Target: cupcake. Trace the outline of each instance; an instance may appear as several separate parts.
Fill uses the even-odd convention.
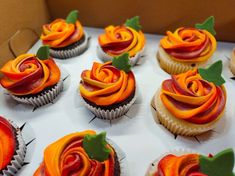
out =
[[[95,114],[98,118],[110,120],[115,119],[125,114],[129,109],[134,102],[136,98],[136,85],[135,78],[133,73],[130,69],[131,65],[130,67],[128,56],[129,57],[128,53],[125,53],[122,55],[114,58],[112,62],[110,61],[102,64],[100,63],[94,62],[91,70],[84,70],[81,75],[81,80],[79,88],[82,99],[86,107]]]
[[[231,56],[230,65],[230,69],[234,76],[235,74],[235,49],[233,49]]]
[[[16,174],[21,168],[24,162],[24,160],[26,152],[26,146],[22,137],[22,135],[20,129],[13,123],[0,116],[0,175],[7,176],[12,176]]]
[[[109,144],[106,140],[106,133],[102,133],[98,134],[90,129],[86,131],[80,132],[70,134],[49,145],[44,152],[44,157],[43,161],[37,170],[35,171],[34,176],[71,176],[77,175],[86,176],[120,176],[121,174],[120,165],[117,154],[113,146]]]
[[[137,16],[126,21],[125,24],[119,26],[115,26],[111,25],[105,28],[105,33],[100,35],[98,38],[98,42],[99,44],[97,50],[98,57],[104,61],[104,62],[113,60],[113,57],[121,55],[124,53],[129,53],[129,57],[131,65],[135,65],[139,59],[143,54],[145,43],[145,37],[141,29],[142,28],[139,23],[139,17]]]
[[[50,55],[53,57],[61,59],[65,59],[77,56],[84,52],[88,47],[88,37],[83,28],[81,24],[77,19],[78,15],[78,12],[79,11],[75,10],[70,12],[66,19],[67,20],[61,19],[57,19],[52,22],[53,23],[43,25],[42,30],[41,39],[44,45],[49,45],[50,47]]]
[[[223,87],[224,80],[221,76],[222,68],[222,61],[218,61],[206,69],[202,69],[202,68],[190,70],[184,73],[176,75],[172,75],[170,79],[163,81],[161,88],[158,90],[153,98],[152,103],[156,110],[156,117],[160,122],[163,125],[174,134],[179,135],[191,136],[195,136],[210,130],[214,128],[217,124],[220,119],[222,118],[226,103],[226,93],[224,85]]]
[[[52,58],[49,57],[49,46],[42,46],[38,51],[36,55],[34,54],[23,54],[17,57],[16,59],[8,61],[0,70],[3,74],[3,76],[0,80],[0,85],[8,91],[12,98],[21,103],[24,103],[32,105],[35,107],[38,107],[49,103],[53,101],[62,90],[63,88],[63,82],[61,79],[61,75],[60,70]]]
[[[157,54],[157,58],[162,69],[164,69],[167,73],[172,74],[177,74],[182,73],[194,68],[201,67],[205,67],[206,63],[212,56],[216,49],[216,40],[214,36],[216,33],[213,28],[214,24],[214,16],[210,16],[203,24],[196,24],[194,28],[190,27],[181,27],[177,29],[173,32],[167,31],[166,34],[160,41],[159,49]]]
[[[220,152],[215,155],[210,154],[207,156],[202,155],[197,153],[180,151],[182,152],[173,152],[166,155],[154,161],[150,166],[146,174],[146,176],[234,176],[233,170],[234,166],[234,153],[233,149],[227,149],[225,150]],[[183,154],[178,154],[178,153],[182,153]]]

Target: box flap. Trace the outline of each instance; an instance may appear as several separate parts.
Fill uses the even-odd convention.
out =
[[[186,26],[190,27],[195,25],[195,23],[202,22],[209,16],[214,15],[216,20],[216,26],[215,26],[217,33],[216,37],[218,40],[229,41],[235,41],[235,35],[234,31],[235,27],[235,15],[234,10],[235,4],[235,0],[228,0],[224,1],[218,0],[209,0],[205,1],[191,0],[146,0],[148,1],[140,0],[120,0],[116,1],[106,0],[91,1],[83,0],[72,0],[68,1],[62,0],[47,0],[49,10],[53,19],[66,16],[71,9],[79,9],[79,18],[83,24],[83,25],[97,27],[104,27],[111,24],[121,24],[128,18],[137,15],[141,16],[141,23],[145,32],[161,34],[165,34],[166,30],[174,30],[178,27]]]
[[[18,30],[9,40],[8,40],[4,42],[3,43],[0,47],[1,48],[0,53],[0,69],[8,60],[13,59],[21,54],[26,53],[33,45],[39,38],[36,32],[33,30],[29,28],[26,28]]]

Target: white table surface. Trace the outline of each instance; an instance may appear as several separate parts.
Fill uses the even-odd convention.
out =
[[[42,161],[44,148],[51,143],[67,134],[88,129],[96,130],[97,132],[106,131],[109,138],[110,138],[126,153],[126,168],[129,176],[143,176],[149,164],[156,158],[160,156],[167,151],[182,148],[192,149],[202,153],[214,153],[229,147],[235,148],[235,121],[234,117],[235,113],[235,81],[231,80],[232,75],[228,67],[230,54],[235,43],[230,43],[218,42],[218,46],[211,62],[219,59],[223,60],[224,65],[223,74],[226,81],[225,86],[227,90],[227,102],[225,114],[219,125],[214,131],[197,137],[198,141],[194,138],[184,137],[179,136],[175,139],[173,134],[169,132],[162,126],[158,124],[154,121],[150,104],[151,99],[157,89],[165,79],[171,77],[160,68],[155,56],[158,49],[158,43],[162,36],[147,34],[146,53],[140,64],[132,69],[135,75],[138,87],[138,97],[136,102],[131,108],[126,115],[119,119],[111,122],[98,119],[97,118],[90,123],[88,122],[95,116],[82,105],[77,91],[80,79],[81,72],[85,69],[91,69],[93,61],[100,61],[97,57],[96,53],[97,39],[98,35],[104,31],[100,29],[85,28],[91,37],[90,46],[86,52],[79,56],[65,60],[56,59],[56,62],[70,75],[66,82],[66,88],[54,102],[54,104],[50,104],[39,108],[32,112],[33,108],[16,102],[0,88],[0,115],[12,120],[20,126],[26,122],[26,126],[23,132],[26,142],[34,138],[36,138],[28,147],[28,152],[26,158],[26,162],[31,162],[22,168],[18,175],[23,176],[31,176]],[[41,44],[39,40],[28,53],[35,53]]]

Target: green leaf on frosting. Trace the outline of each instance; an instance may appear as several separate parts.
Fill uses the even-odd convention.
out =
[[[209,67],[204,69],[202,68],[200,68],[198,69],[199,73],[203,79],[204,79],[215,84],[215,85],[219,86],[225,83],[225,81],[223,77],[221,76],[222,72],[222,61],[220,60],[216,62]]]
[[[83,147],[86,152],[91,159],[94,159],[100,162],[102,162],[108,159],[111,151],[110,150],[107,146],[106,136],[106,132],[102,132],[102,133],[95,135],[86,135],[83,140]]]
[[[69,23],[75,24],[76,20],[77,22],[78,14],[78,10],[74,10],[72,11],[68,14],[68,15],[66,19],[66,22]]]
[[[44,60],[48,59],[50,55],[49,56],[50,52],[49,54],[49,49],[50,49],[48,45],[45,45],[41,46],[38,50],[36,55],[39,59]]]
[[[130,71],[131,67],[130,63],[129,62],[129,54],[127,53],[125,53],[121,55],[113,58],[112,63],[112,65],[116,67],[117,69],[125,71],[127,73]]]
[[[216,35],[216,32],[214,28],[214,20],[215,22],[214,16],[211,16],[205,20],[202,24],[198,24],[200,23],[195,24],[195,27],[198,29],[206,30],[212,34],[212,35]]]
[[[126,26],[130,27],[136,30],[137,31],[141,30],[142,27],[139,22],[139,16],[136,16],[130,19],[127,19],[125,23],[125,27]]]
[[[217,154],[211,158],[206,156],[200,155],[199,159],[200,167],[200,171],[203,173],[208,175],[209,176],[235,176],[234,172],[233,174],[234,160],[234,153],[232,149],[230,148],[231,149],[227,149]]]

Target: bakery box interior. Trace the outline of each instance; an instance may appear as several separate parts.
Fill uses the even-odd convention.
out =
[[[9,1],[3,0],[0,3],[0,105],[0,175],[13,176],[59,176],[86,175],[109,176],[145,176],[161,175],[165,176],[178,174],[184,176],[214,176],[235,175],[234,165],[235,107],[235,25],[234,0],[223,1],[217,0],[211,1],[184,0],[178,1],[166,0],[122,0],[116,1],[100,0],[96,1],[74,0],[33,0],[13,0]],[[173,160],[169,154],[178,155]],[[176,169],[177,162],[182,171]],[[166,165],[173,165],[167,169]],[[184,161],[180,156],[186,157]]]

